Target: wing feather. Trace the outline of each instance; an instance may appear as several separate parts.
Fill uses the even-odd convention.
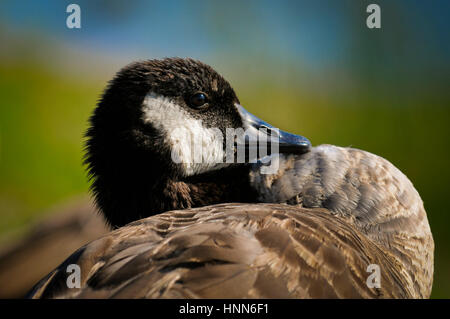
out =
[[[244,298],[339,298],[409,297],[413,296],[401,274],[400,265],[362,232],[325,209],[310,209],[282,204],[223,204],[187,210],[168,212],[139,221],[119,229],[83,247],[35,287],[31,297],[82,298]],[[67,277],[66,268],[71,262],[81,266],[82,287],[70,289],[64,285]],[[380,264],[382,288],[369,288],[366,284],[368,264]]]

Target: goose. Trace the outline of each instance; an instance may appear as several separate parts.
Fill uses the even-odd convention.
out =
[[[243,108],[230,84],[210,66],[194,59],[167,58],[135,62],[121,69],[109,84],[90,119],[86,147],[86,161],[91,180],[91,189],[99,210],[114,230],[79,249],[37,284],[28,294],[28,298],[429,298],[432,289],[434,244],[423,202],[410,180],[386,159],[361,150],[328,145],[312,146],[306,138],[279,130],[254,116]],[[80,268],[79,286],[68,287],[69,266],[75,264]],[[242,129],[244,135],[225,138],[227,128]],[[193,140],[200,137],[201,156],[195,161]],[[238,150],[245,150],[244,160],[238,161]],[[267,145],[254,152],[255,145]]]

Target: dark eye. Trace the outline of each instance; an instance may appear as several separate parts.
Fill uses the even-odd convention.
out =
[[[190,101],[190,106],[194,108],[200,108],[205,106],[206,103],[207,105],[208,99],[205,93],[201,92],[198,92],[193,95],[190,98],[189,103]]]

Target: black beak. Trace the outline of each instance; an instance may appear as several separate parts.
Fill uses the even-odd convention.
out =
[[[249,150],[256,147],[261,148],[262,144],[269,146],[268,149],[267,155],[274,153],[303,154],[309,151],[311,147],[311,142],[305,137],[289,133],[278,129],[258,118],[247,111],[240,105],[237,104],[236,105],[242,119],[244,129],[245,129],[244,141],[238,142],[238,145],[244,142],[246,150]]]

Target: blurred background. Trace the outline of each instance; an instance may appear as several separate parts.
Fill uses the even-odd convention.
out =
[[[402,170],[412,181],[423,198],[436,244],[433,298],[450,298],[450,214],[447,204],[449,194],[450,116],[450,1],[356,1],[352,0],[288,1],[143,1],[57,0],[51,1],[0,1],[0,297],[20,297],[37,281],[82,244],[97,237],[106,230],[88,199],[88,183],[82,162],[83,140],[88,118],[105,86],[118,69],[132,61],[170,56],[192,57],[210,64],[230,81],[244,106],[251,112],[280,128],[306,136],[315,144],[327,143],[364,149],[384,157]],[[366,6],[376,2],[381,8],[381,29],[367,29]],[[81,6],[81,29],[68,29],[66,8],[71,2]],[[48,236],[48,229],[57,229]]]

